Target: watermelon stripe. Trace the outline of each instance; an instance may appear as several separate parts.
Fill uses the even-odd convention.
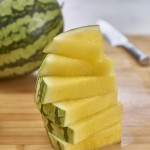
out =
[[[41,103],[42,99],[45,95],[46,90],[47,88],[47,86],[41,77],[40,79],[39,77],[38,82],[39,90],[37,92],[36,98],[39,103]]]
[[[32,62],[40,60],[43,60],[45,55],[44,56],[41,49],[37,51],[35,51],[37,52],[32,55],[27,59],[22,59],[22,58],[18,60],[14,63],[12,63],[6,64],[0,67],[0,71],[3,71],[7,68],[12,68],[17,66],[21,66],[20,67],[24,65],[25,63]]]
[[[1,21],[0,28],[6,27],[9,23],[10,24],[14,22],[19,18],[22,18],[27,15],[32,15],[36,12],[41,12],[45,13],[48,9],[49,10],[59,9],[59,7],[58,3],[54,2],[56,3],[52,2],[48,3],[44,3],[37,1],[35,1],[33,5],[29,6],[26,6],[24,9],[24,11],[14,10],[16,9],[12,8],[12,13],[8,15],[1,17],[0,18],[0,23]]]
[[[68,128],[66,127],[63,128],[64,132],[64,137],[66,141],[67,143],[69,138],[68,133]]]
[[[4,28],[3,27],[0,31],[0,40],[3,42],[0,45],[1,48],[3,43],[4,46],[7,46],[13,42],[16,41],[16,35],[20,41],[23,38],[27,38],[27,35],[25,34],[29,33],[29,34],[35,30],[36,30],[41,27],[47,22],[51,20],[61,12],[57,10],[52,10],[54,11],[48,11],[45,13],[41,13],[37,12],[31,16],[28,15],[23,18],[20,18],[15,22],[11,24],[10,24]],[[36,19],[38,16],[39,20]]]
[[[59,110],[56,106],[55,111],[55,123],[60,124],[61,124],[60,118],[58,117],[59,115]]]
[[[29,64],[24,64],[24,66],[20,67],[18,66],[12,69],[11,67],[9,70],[9,68],[4,71],[0,71],[0,78],[6,77],[4,78],[10,78],[20,75],[24,75],[28,73],[32,72],[38,68],[39,68],[39,67],[41,63],[41,59],[40,61],[36,61],[35,63],[35,61],[33,62],[27,63]]]
[[[42,115],[43,113],[44,115],[43,105],[41,103],[37,103],[36,101],[36,103],[38,106],[38,108]]]
[[[49,133],[50,132],[56,136],[57,133],[54,131],[53,126],[56,126],[56,129],[59,129],[58,133],[59,132],[60,133],[59,138],[67,142],[69,142],[70,141],[69,136],[69,132],[72,130],[68,127],[61,127],[55,124],[48,119],[47,118],[48,122],[48,123],[46,127],[49,129]],[[58,138],[58,135],[57,136]]]
[[[34,47],[33,48],[32,52],[29,48],[29,50],[27,49],[18,49],[16,52],[19,54],[14,53],[14,51],[13,50],[14,55],[13,60],[13,63],[11,59],[11,61],[9,60],[8,62],[7,54],[4,54],[0,56],[0,60],[1,60],[0,64],[3,64],[0,67],[1,69],[0,70],[2,70],[7,67],[11,68],[9,67],[12,66],[17,66],[18,64],[18,62],[22,62],[26,60],[27,58],[25,57],[30,57],[35,54],[36,54],[36,50],[37,48],[33,45],[37,45],[38,46],[38,44],[36,44],[36,42],[30,46]],[[53,37],[54,36],[58,34],[63,31],[63,23],[61,19],[59,22],[59,24],[56,29],[55,27],[53,31],[52,29],[52,33],[51,31],[47,36],[47,37],[50,41]],[[41,52],[44,47],[45,45],[45,44],[43,41],[43,47],[42,49],[41,47]],[[39,40],[41,41],[43,39],[41,36]],[[21,53],[23,54],[22,57],[18,55],[20,54]],[[25,54],[26,53],[29,55],[25,56]],[[11,55],[13,56],[12,52]],[[5,55],[6,57],[6,58],[4,57]],[[37,42],[39,43],[38,40]],[[19,56],[19,60],[18,58]],[[7,64],[6,62],[7,60]],[[20,50],[20,53],[19,52]]]
[[[12,51],[17,49],[18,48],[24,48],[27,46],[25,45],[33,44],[41,35],[46,34],[47,34],[57,25],[59,21],[62,17],[63,16],[59,15],[54,18],[54,19],[47,22],[46,22],[44,26],[41,26],[43,27],[37,30],[32,32],[29,36],[31,38],[21,40],[17,42],[15,42],[7,46],[2,46],[0,49],[0,54],[4,54],[9,53]],[[47,29],[46,28],[48,29],[44,31],[44,33],[43,32],[43,28]],[[47,27],[51,26],[50,27],[50,28]]]
[[[46,127],[50,130],[48,131],[53,132],[54,129],[53,128],[51,125],[51,121],[49,119],[48,122],[46,125]]]
[[[63,150],[61,147],[61,145],[59,141],[57,141],[57,145],[59,150]]]

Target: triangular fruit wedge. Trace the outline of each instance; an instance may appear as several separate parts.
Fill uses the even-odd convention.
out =
[[[43,117],[44,123],[47,130],[57,137],[69,143],[74,144],[75,144],[91,136],[96,133],[108,128],[114,124],[121,121],[122,117],[123,107],[121,103],[119,103],[115,105],[108,108],[101,112],[101,111],[88,117],[81,120],[80,120],[74,124],[70,125],[66,127],[61,127],[53,123],[45,117]]]
[[[99,96],[92,97],[86,98],[71,101],[55,102],[57,103],[43,104],[42,107],[41,112],[50,120],[55,123],[63,127],[72,124],[81,119],[85,118],[106,108],[117,103],[117,90],[114,91],[107,94],[103,94]],[[84,110],[81,108],[86,108],[86,111],[82,111]]]
[[[103,55],[103,47],[102,36],[100,31],[99,26],[85,26],[87,27],[82,27],[71,30],[68,31],[61,34],[60,34],[54,38],[52,42],[45,48],[44,52],[54,54],[75,58],[87,60],[97,60],[102,59]]]
[[[121,124],[120,122],[116,124],[115,124],[111,127],[100,132],[96,133],[92,136],[76,144],[72,144],[65,142],[62,140],[58,138],[49,132],[47,131],[48,134],[52,144],[54,146],[55,150],[92,150],[98,148],[104,147],[104,146],[116,143],[120,143],[121,139]]]
[[[103,60],[101,61],[94,61],[80,60],[78,59],[61,56],[58,55],[48,54],[45,59],[40,68],[39,73],[38,75],[41,76],[87,76],[98,75],[100,76],[109,74],[113,69],[113,62],[111,58],[104,56]]]
[[[54,102],[61,101],[73,100],[83,98],[100,95],[101,94],[105,94],[110,92],[116,89],[116,76],[113,74],[111,74],[107,76],[100,76],[94,77],[96,76],[84,77],[42,77],[38,79],[38,81],[36,91],[36,95],[35,99],[37,104],[39,103],[43,104],[50,103]]]

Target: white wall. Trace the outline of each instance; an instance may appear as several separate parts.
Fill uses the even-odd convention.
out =
[[[83,26],[81,25],[95,24],[98,19],[98,18],[102,18],[110,22],[123,32],[125,33],[134,34],[145,34],[150,35],[150,0],[58,0],[60,3],[65,2],[64,6],[63,11],[65,22],[65,28],[66,30],[74,27]]]

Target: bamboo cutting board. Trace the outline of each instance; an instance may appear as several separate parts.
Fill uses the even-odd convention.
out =
[[[39,113],[34,103],[34,98],[36,75],[28,75],[17,79],[11,80],[0,81],[0,150],[53,150],[46,133]],[[116,144],[102,149],[105,150],[150,150],[150,67],[142,67],[137,64],[127,52],[120,48],[113,48],[105,43],[105,50],[107,54],[115,60],[115,68],[117,75],[117,81],[119,92],[119,99],[124,103],[123,126],[123,135],[121,144]],[[130,37],[131,40],[146,52],[150,55],[150,37],[140,37]]]

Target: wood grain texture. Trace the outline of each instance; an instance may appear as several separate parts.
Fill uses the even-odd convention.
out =
[[[111,48],[105,41],[105,52],[111,57],[115,60],[115,71],[117,74],[117,81],[119,92],[119,99],[124,103],[123,126],[123,135],[121,144],[118,144],[102,148],[102,150],[150,150],[150,67],[143,67],[139,66],[136,62],[127,52],[120,48]],[[42,122],[41,117],[34,103],[34,97],[36,76],[32,74],[27,76],[21,77],[17,79],[0,81],[0,150],[53,150],[46,133]],[[130,37],[131,41],[132,41],[150,55],[150,37],[142,37]]]

